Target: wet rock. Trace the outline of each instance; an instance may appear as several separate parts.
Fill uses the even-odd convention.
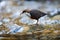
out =
[[[6,1],[2,1],[0,4],[0,7],[5,7],[6,5]]]
[[[6,33],[5,30],[1,30],[3,31],[0,31],[0,34],[5,34]]]
[[[51,21],[49,17],[46,16],[48,15],[45,16],[40,18],[38,24],[41,25],[39,24],[43,25],[47,24],[47,21],[49,23]]]
[[[20,17],[21,12],[18,10],[18,11],[13,13],[10,17],[13,19],[16,19]]]
[[[57,15],[53,17],[52,20],[60,20],[60,15]]]
[[[38,24],[41,25],[49,25],[60,24],[60,20],[54,20],[46,16],[42,17],[39,19],[39,20]]]
[[[1,25],[4,23],[0,22],[0,26]]]
[[[56,24],[49,26],[52,27],[56,30],[60,30],[60,24]]]
[[[37,21],[33,19],[29,19],[31,18],[29,17],[25,14],[24,13],[22,17],[19,21],[25,24],[31,25],[36,24]]]
[[[59,13],[56,12],[58,12],[57,8],[52,8],[54,7],[50,8],[50,7],[46,9],[50,9],[46,11],[50,13],[48,14],[53,17],[54,16]]]
[[[24,28],[23,27],[16,24],[10,23],[8,24],[3,24],[10,30],[6,33],[8,34],[11,33],[22,32],[23,32]],[[20,31],[19,32],[19,30],[20,30]]]
[[[1,21],[4,23],[9,23],[10,21],[10,19],[9,18],[5,18]]]

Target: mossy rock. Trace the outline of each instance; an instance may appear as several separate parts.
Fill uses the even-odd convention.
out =
[[[53,17],[52,20],[60,20],[60,15],[57,15]]]

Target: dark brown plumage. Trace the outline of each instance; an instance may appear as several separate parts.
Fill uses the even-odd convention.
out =
[[[25,11],[24,9],[22,13],[26,13],[24,12],[30,13],[31,17],[29,18],[36,19],[38,21],[39,18],[45,16],[47,14],[38,10],[32,9],[34,10],[30,10],[26,9]]]

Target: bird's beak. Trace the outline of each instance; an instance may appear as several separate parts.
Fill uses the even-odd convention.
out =
[[[19,14],[22,15],[24,13]]]

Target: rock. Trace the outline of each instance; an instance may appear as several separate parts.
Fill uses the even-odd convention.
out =
[[[48,21],[48,25],[51,20],[49,17],[46,16],[48,15],[41,17],[39,20],[38,24],[41,25],[46,25]]]
[[[31,25],[36,24],[37,21],[33,19],[33,20],[29,18],[31,17],[28,17],[28,16],[24,14],[20,20],[19,21],[25,24]]]
[[[57,13],[58,11],[55,5],[53,6],[54,5],[50,3],[50,7],[49,5],[44,5],[46,6],[46,10],[47,14],[49,14],[49,15],[53,17],[54,16],[59,13]],[[48,12],[49,12],[49,13],[48,13]]]
[[[4,23],[0,22],[0,26],[1,25]]]
[[[20,26],[16,24],[10,23],[6,24],[3,24],[10,30],[6,33],[8,34],[11,33],[9,34],[14,34],[23,32],[27,32],[29,29],[29,27],[27,26]]]
[[[2,34],[4,33],[0,31],[0,34]]]
[[[60,24],[60,20],[54,20],[46,16],[42,17],[39,19],[39,20],[38,24],[41,25],[45,25],[43,26],[49,25]]]
[[[24,31],[22,32],[28,32],[30,28],[27,26],[25,28],[24,26]]]
[[[5,7],[7,3],[5,2],[7,1],[2,1],[0,4],[0,8],[3,7]]]
[[[18,11],[13,13],[10,17],[13,19],[19,18],[20,16],[20,11],[18,9]]]
[[[52,20],[60,20],[60,15],[57,15],[53,17]]]
[[[24,28],[25,27],[21,27],[17,32],[23,32]]]
[[[3,31],[0,31],[0,34],[5,34],[6,33],[5,30],[1,30]]]
[[[52,27],[56,30],[60,30],[60,24],[55,24],[50,26]]]
[[[11,33],[14,34],[18,32],[23,32],[24,28],[23,27],[16,24],[8,24],[5,26],[9,28],[7,29],[11,29],[7,32],[7,34]]]
[[[4,18],[2,21],[5,23],[9,23],[10,21],[10,19],[8,18]]]

